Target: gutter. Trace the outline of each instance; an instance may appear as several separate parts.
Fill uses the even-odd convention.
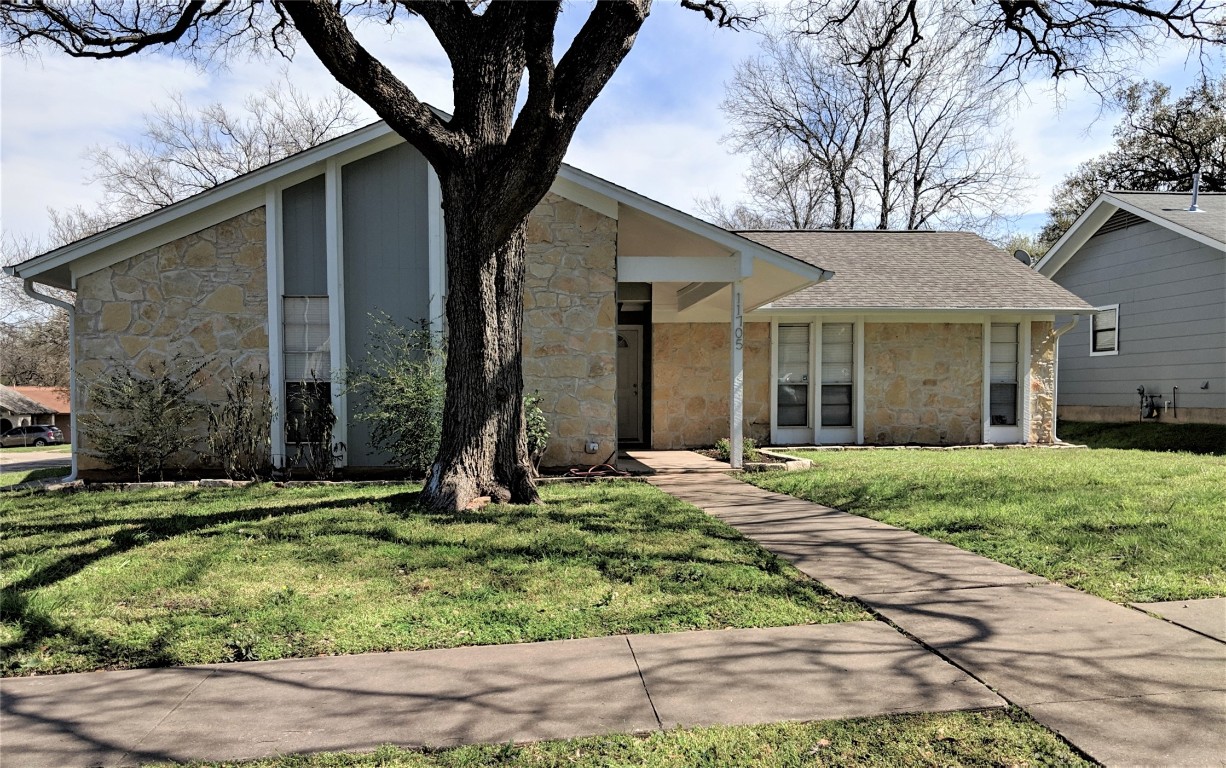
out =
[[[1054,443],[1059,441],[1056,431],[1058,421],[1057,417],[1058,409],[1058,383],[1059,361],[1059,341],[1062,336],[1076,327],[1080,319],[1080,315],[1074,314],[1068,324],[1054,331],[1055,346],[1054,344],[1055,366],[1053,373],[1053,382],[1052,399],[1053,416],[1052,437]],[[75,428],[76,421],[74,417],[73,423]],[[75,449],[74,451],[74,467],[75,465]]]
[[[79,416],[75,353],[75,308],[66,302],[38,292],[34,290],[34,279],[25,277],[22,284],[25,294],[38,301],[63,309],[68,312],[69,324],[69,361],[70,369],[69,398],[71,418],[69,439],[72,447],[71,472],[69,476],[62,478],[60,482],[72,482],[77,479],[79,442],[78,429]]]

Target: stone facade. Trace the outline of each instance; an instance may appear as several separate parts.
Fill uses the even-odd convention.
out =
[[[89,412],[89,384],[123,365],[142,371],[158,370],[178,357],[184,366],[205,365],[198,375],[203,385],[193,398],[206,403],[224,401],[224,386],[232,371],[269,370],[265,238],[265,213],[262,207],[80,278],[77,285],[75,328],[77,367],[82,412]],[[80,469],[95,470],[105,466],[89,454],[88,437],[81,435]],[[195,430],[185,429],[186,461],[192,463],[198,458],[191,446],[194,437],[204,437],[203,419]]]
[[[652,448],[657,449],[678,449],[711,446],[717,439],[729,437],[730,351],[730,326],[726,323],[657,323],[652,328]],[[745,323],[744,368],[745,372],[744,435],[764,444],[770,440],[770,393],[771,347],[769,323]]]
[[[1032,321],[1031,326],[1031,343],[1029,400],[1029,443],[1050,444],[1055,441],[1056,338],[1052,321]]]
[[[553,434],[541,465],[555,467],[604,462],[617,448],[616,371],[616,271],[617,221],[551,193],[531,213],[526,234],[527,267],[523,342],[525,393],[538,393]],[[599,443],[595,454],[585,453],[588,441]]]
[[[864,330],[864,440],[872,444],[901,444],[912,443],[947,445],[978,443],[982,440],[983,333],[981,324],[925,323],[866,323]]]

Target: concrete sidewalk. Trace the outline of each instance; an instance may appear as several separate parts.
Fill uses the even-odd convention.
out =
[[[7,679],[0,682],[3,764],[30,768],[136,764],[157,760],[240,760],[286,753],[371,750],[384,743],[427,747],[549,739],[689,726],[830,719],[893,713],[993,708],[1005,703],[981,684],[880,621],[825,625],[626,636],[472,648]]]
[[[1108,765],[1226,766],[1226,644],[1183,628],[927,538],[874,521],[757,488],[727,476],[656,475],[649,478],[650,483],[722,519],[841,594],[858,597],[907,632],[1030,713],[1096,759]]]

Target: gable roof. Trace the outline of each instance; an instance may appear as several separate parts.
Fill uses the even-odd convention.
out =
[[[10,388],[19,394],[41,405],[52,413],[67,414],[72,411],[67,389],[60,387],[34,386],[15,386]]]
[[[1079,313],[1092,311],[1090,304],[1035,272],[977,235],[965,232],[854,230],[825,230],[817,231],[744,231],[743,236],[834,271],[832,280],[774,301],[768,309],[819,309],[965,311]]]
[[[71,265],[89,256],[90,272],[266,204],[263,189],[273,181],[282,184],[312,175],[321,162],[345,153],[376,152],[405,142],[383,121],[378,121],[254,170],[184,199],[3,270],[18,278],[35,278],[42,283],[64,289],[75,289]],[[799,260],[608,181],[563,163],[555,180],[553,191],[599,210],[601,199],[634,207],[735,251],[740,251],[798,276],[806,286],[827,279],[831,274],[819,266]],[[616,218],[616,212],[600,211]]]
[[[1034,268],[1048,277],[1052,276],[1113,216],[1121,211],[1159,225],[1218,250],[1226,251],[1226,193],[1199,193],[1197,212],[1188,211],[1191,201],[1191,192],[1154,192],[1108,191],[1103,193],[1084,211]]]
[[[45,415],[54,413],[53,411],[16,391],[12,388],[0,384],[0,409],[13,414]]]

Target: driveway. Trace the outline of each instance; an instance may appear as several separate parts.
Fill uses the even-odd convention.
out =
[[[18,451],[11,449],[0,449],[0,472],[15,472],[62,466],[68,469],[71,465],[71,454],[62,450],[24,451]]]

